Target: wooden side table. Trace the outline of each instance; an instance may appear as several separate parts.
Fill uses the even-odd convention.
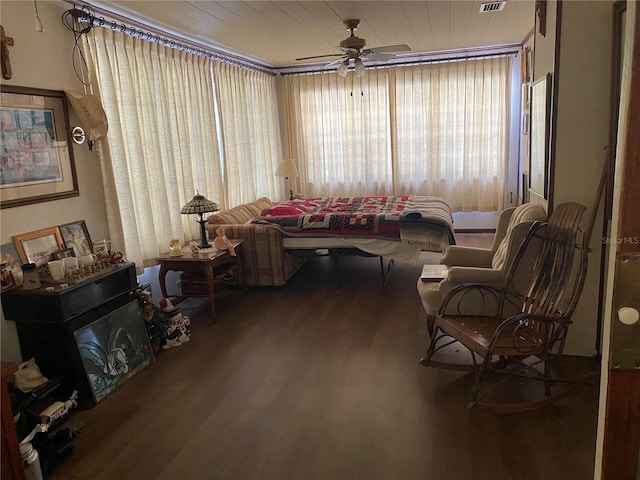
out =
[[[241,245],[244,240],[230,239],[237,256],[231,256],[228,251],[216,251],[205,253],[199,253],[195,256],[190,252],[183,251],[183,256],[171,256],[167,253],[157,259],[160,264],[159,277],[159,281],[162,293],[166,299],[167,293],[165,281],[167,271],[198,272],[203,273],[206,280],[207,288],[206,296],[208,296],[213,320],[216,316],[214,301],[215,289],[215,282],[214,269],[228,263],[231,264],[241,285],[244,286],[243,269],[241,255]],[[201,296],[199,295],[191,294],[188,296]]]

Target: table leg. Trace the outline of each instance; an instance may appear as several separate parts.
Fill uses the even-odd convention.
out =
[[[207,265],[204,272],[207,283],[208,291],[209,298],[212,317],[212,322],[214,322],[216,316],[214,302],[214,297],[215,293],[214,288],[214,277],[213,268],[209,265]]]
[[[159,272],[159,282],[160,286],[163,296],[163,298],[167,298],[166,282],[165,284],[167,270],[163,264],[161,264]]]
[[[239,254],[236,258],[236,266],[239,283],[243,290],[246,294],[248,290],[245,284],[244,277],[244,267],[242,259],[240,255]]]

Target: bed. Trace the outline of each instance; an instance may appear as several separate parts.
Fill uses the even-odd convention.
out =
[[[449,206],[442,198],[430,196],[369,196],[365,197],[328,197],[296,199],[264,209],[251,223],[275,227],[283,233],[283,248],[292,250],[309,249],[356,249],[371,255],[415,263],[422,250],[439,252],[455,242],[452,217]]]

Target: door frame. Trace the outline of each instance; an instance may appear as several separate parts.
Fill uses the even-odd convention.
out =
[[[601,387],[594,478],[608,480],[636,480],[640,474],[638,470],[640,451],[640,368],[617,367],[610,359],[616,355],[616,342],[612,340],[612,326],[618,319],[614,303],[616,292],[633,284],[623,279],[616,281],[621,257],[625,254],[640,254],[640,217],[637,213],[637,206],[640,201],[640,152],[640,98],[640,12],[635,2],[628,2],[627,11],[625,58],[627,69],[623,73],[619,122],[620,128],[613,187],[611,235],[616,236],[608,239],[608,271],[605,295],[605,309]]]

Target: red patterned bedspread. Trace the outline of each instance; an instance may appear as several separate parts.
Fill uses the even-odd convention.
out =
[[[263,210],[260,215],[250,223],[272,226],[289,236],[314,237],[372,238],[399,241],[421,245],[424,250],[441,251],[444,247],[455,243],[453,231],[453,222],[448,204],[442,198],[427,196],[374,196],[370,197],[328,197],[293,200]]]

